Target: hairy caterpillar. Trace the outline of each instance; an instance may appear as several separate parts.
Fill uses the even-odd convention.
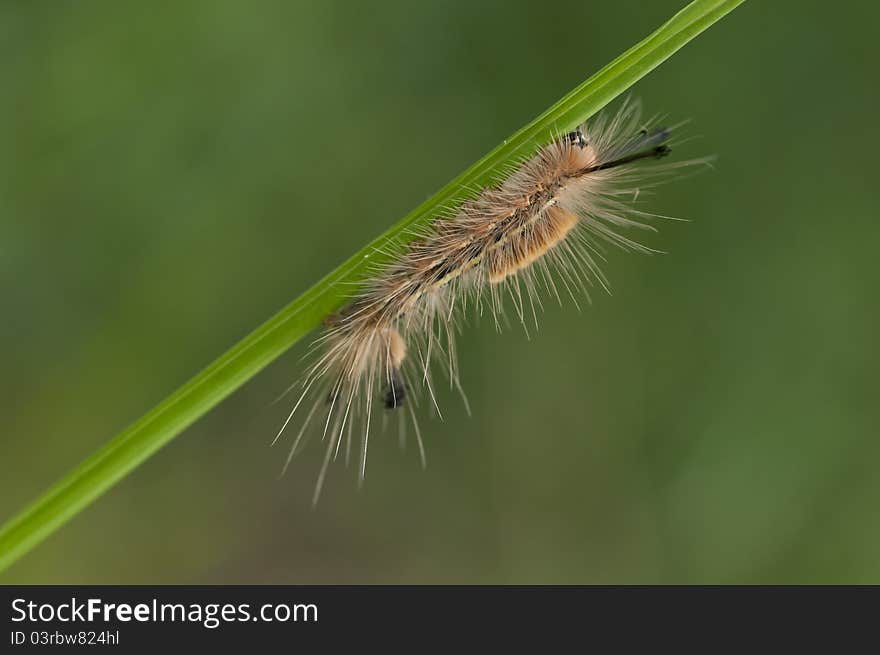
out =
[[[615,115],[601,114],[597,119],[551,141],[509,173],[500,184],[487,188],[446,217],[438,217],[387,265],[370,277],[345,308],[325,321],[326,329],[314,344],[322,349],[302,380],[302,392],[276,437],[276,442],[307,397],[315,398],[290,449],[286,468],[311,424],[316,423],[326,447],[313,501],[317,502],[330,460],[338,457],[344,440],[346,463],[350,457],[354,434],[359,440],[359,478],[363,481],[374,403],[381,402],[382,411],[400,414],[402,440],[406,414],[412,422],[424,464],[424,447],[413,403],[416,390],[423,387],[439,415],[430,366],[435,361],[467,402],[458,380],[455,335],[469,306],[482,315],[487,309],[500,329],[504,314],[503,297],[508,295],[523,326],[536,315],[541,286],[559,301],[563,292],[577,304],[574,293],[595,282],[607,289],[607,282],[599,266],[603,241],[629,251],[652,251],[621,233],[629,228],[651,228],[642,221],[656,215],[636,210],[632,201],[661,174],[699,162],[695,160],[676,164],[649,164],[670,153],[671,128],[643,125],[638,104],[626,102]]]

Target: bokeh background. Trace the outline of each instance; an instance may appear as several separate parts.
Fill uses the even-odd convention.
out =
[[[612,251],[607,269],[615,295],[598,295],[583,313],[550,305],[532,342],[516,328],[498,336],[489,322],[471,326],[460,341],[464,384],[475,410],[469,419],[456,395],[444,392],[445,422],[423,420],[429,466],[423,472],[414,446],[401,453],[392,434],[373,437],[366,486],[358,492],[355,470],[335,466],[316,511],[309,502],[322,451],[313,446],[278,480],[286,449],[268,445],[288,406],[269,404],[300,372],[301,343],[1,576],[5,583],[663,583],[880,582],[880,404],[878,400],[878,108],[876,5],[854,2],[838,13],[819,1],[747,2],[634,87],[648,109],[692,120],[682,157],[717,153],[716,170],[665,187],[650,208],[693,220],[666,224],[649,243],[670,253],[646,258]],[[378,2],[106,2],[0,3],[0,521],[5,519],[211,360],[486,151],[671,15],[684,0]]]

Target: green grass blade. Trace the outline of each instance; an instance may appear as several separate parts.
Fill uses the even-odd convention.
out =
[[[77,467],[0,528],[0,571],[4,570],[231,393],[292,346],[345,301],[347,283],[361,281],[369,265],[381,262],[380,248],[406,241],[406,228],[427,223],[440,209],[461,201],[464,188],[478,188],[492,182],[503,165],[528,155],[555,133],[569,130],[584,121],[745,0],[694,0],[644,40],[625,52],[443,187],[437,193],[276,314]]]

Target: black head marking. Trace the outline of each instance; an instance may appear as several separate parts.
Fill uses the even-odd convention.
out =
[[[583,133],[578,129],[566,135],[566,137],[571,144],[575,145],[580,148],[584,148],[587,146],[587,142]]]
[[[670,154],[672,150],[670,146],[666,145],[659,145],[654,150],[654,154],[657,159],[660,159]]]

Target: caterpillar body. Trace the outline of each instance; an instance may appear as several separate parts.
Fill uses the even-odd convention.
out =
[[[411,418],[423,463],[425,452],[414,406],[423,387],[439,415],[430,364],[438,365],[468,405],[459,381],[455,341],[462,317],[470,310],[490,314],[499,329],[504,321],[504,296],[508,297],[524,327],[536,316],[541,304],[541,288],[560,301],[565,294],[577,304],[576,292],[596,283],[607,289],[607,282],[597,262],[603,258],[603,242],[631,251],[652,251],[622,233],[633,228],[654,229],[644,222],[655,215],[634,209],[634,199],[660,175],[697,162],[650,164],[670,153],[671,129],[643,124],[638,104],[626,102],[615,115],[601,114],[597,119],[551,141],[509,173],[500,184],[486,188],[449,215],[437,218],[365,284],[344,309],[326,320],[326,329],[314,344],[320,350],[301,382],[302,392],[277,435],[276,442],[309,396],[314,400],[291,446],[285,470],[311,424],[322,436],[326,449],[313,500],[317,502],[329,463],[340,455],[344,441],[344,459],[349,462],[353,440],[359,440],[359,479],[364,479],[371,424],[377,411],[400,414],[401,440],[405,439],[406,417]]]

